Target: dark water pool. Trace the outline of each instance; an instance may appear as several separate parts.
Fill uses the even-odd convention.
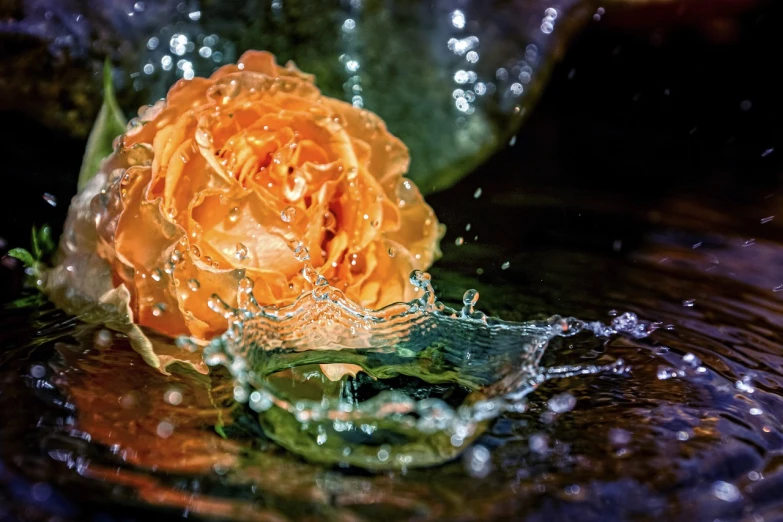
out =
[[[442,258],[431,271],[440,297],[455,304],[467,288],[479,289],[481,310],[508,320],[523,321],[558,314],[608,322],[616,313],[631,312],[661,327],[646,339],[578,337],[554,341],[544,357],[544,366],[625,361],[626,371],[547,381],[529,396],[526,412],[502,415],[463,457],[434,468],[378,473],[309,464],[266,439],[245,410],[232,409],[228,376],[218,371],[210,380],[180,375],[165,377],[145,365],[123,339],[73,320],[47,306],[2,312],[0,351],[0,520],[171,520],[180,518],[246,520],[736,520],[757,522],[783,520],[783,191],[783,147],[779,31],[783,18],[778,8],[743,17],[736,41],[709,45],[698,32],[682,29],[662,40],[659,33],[610,31],[593,28],[573,43],[538,108],[512,145],[454,187],[428,198],[448,229]],[[18,240],[43,214],[55,224],[65,205],[48,209],[36,187],[66,187],[62,173],[78,171],[79,144],[6,112],[0,117],[17,134],[3,138],[3,154],[13,165],[30,164],[39,180],[15,201],[4,199],[9,240]],[[9,299],[18,295],[19,270],[5,267],[3,293]],[[57,154],[31,156],[33,139],[43,138]],[[213,428],[223,417],[233,419],[224,440]]]

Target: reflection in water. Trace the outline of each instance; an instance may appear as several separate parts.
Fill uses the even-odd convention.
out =
[[[526,397],[525,408],[500,414],[460,457],[433,468],[410,468],[391,473],[368,473],[352,466],[309,463],[277,445],[269,426],[261,430],[256,413],[236,403],[232,375],[218,366],[209,378],[183,371],[166,377],[144,364],[121,337],[73,323],[54,311],[40,318],[42,343],[33,352],[26,348],[5,352],[0,370],[4,384],[0,407],[11,412],[19,402],[27,406],[21,414],[5,419],[0,430],[4,482],[26,479],[29,489],[41,483],[52,484],[52,496],[75,490],[88,507],[111,501],[170,509],[172,514],[211,515],[235,520],[332,519],[489,519],[526,513],[548,519],[584,515],[589,519],[622,519],[653,516],[735,519],[751,504],[756,514],[774,513],[781,480],[776,458],[783,445],[780,357],[782,307],[769,282],[782,251],[779,244],[757,238],[753,256],[736,235],[693,249],[694,232],[685,234],[658,227],[627,259],[564,249],[513,260],[506,269],[488,270],[479,282],[484,310],[506,317],[530,316],[530,299],[543,298],[562,309],[599,317],[615,304],[663,325],[649,337],[615,336],[604,342],[590,332],[554,339],[540,361],[541,367],[609,364],[621,358],[628,370],[547,381]],[[348,384],[366,399],[378,392],[377,381],[407,391],[425,387],[416,379],[347,377],[340,383],[314,377],[316,368],[304,364],[284,375],[294,388],[270,380],[279,394],[338,392]],[[448,253],[434,276],[448,302],[459,299],[463,281],[477,282],[450,270]],[[568,284],[568,292],[545,286],[523,288],[524,280],[554,268]],[[498,253],[460,247],[459,267],[491,266]],[[685,223],[693,205],[677,200],[667,204],[669,223]],[[469,386],[439,396],[446,403],[465,400]],[[17,331],[26,318],[7,315],[8,332]],[[598,298],[589,282],[596,277],[604,277]],[[702,220],[690,230],[710,230],[702,210]],[[72,519],[79,519],[81,506],[70,506]],[[759,255],[770,262],[761,271],[759,261]],[[292,448],[308,456],[307,446]],[[300,435],[288,441],[307,441]]]

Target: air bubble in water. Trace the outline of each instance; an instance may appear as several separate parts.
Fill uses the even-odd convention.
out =
[[[241,243],[237,243],[235,249],[235,256],[237,260],[242,261],[246,259],[248,255],[248,249],[245,245]]]

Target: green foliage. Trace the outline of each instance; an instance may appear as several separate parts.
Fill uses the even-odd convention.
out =
[[[114,138],[121,134],[125,131],[126,121],[115,97],[111,73],[111,66],[108,58],[104,65],[103,76],[103,82],[104,96],[101,108],[89,136],[78,179],[77,189],[81,191],[84,187],[99,171],[102,160],[110,154],[113,149],[112,145]]]

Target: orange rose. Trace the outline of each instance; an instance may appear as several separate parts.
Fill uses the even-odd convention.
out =
[[[408,151],[375,114],[321,95],[312,78],[290,64],[281,68],[267,52],[247,52],[236,65],[224,66],[210,77],[178,81],[164,100],[144,109],[118,142],[114,153],[104,161],[100,173],[72,203],[61,247],[61,265],[93,268],[78,277],[111,279],[89,292],[105,301],[107,289],[127,291],[130,321],[170,335],[189,334],[206,339],[225,330],[227,320],[207,307],[210,296],[215,294],[235,306],[238,282],[245,276],[255,281],[254,294],[260,304],[291,303],[306,288],[301,265],[289,248],[289,241],[299,239],[309,250],[312,263],[331,284],[362,305],[375,308],[416,296],[408,277],[413,269],[426,269],[439,255],[440,224],[413,184],[403,176],[409,165]]]

